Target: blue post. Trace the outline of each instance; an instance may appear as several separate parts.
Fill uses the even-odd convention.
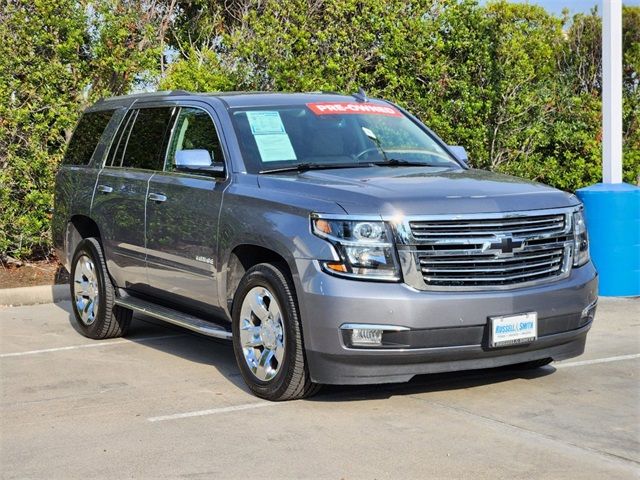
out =
[[[605,296],[640,296],[640,188],[626,183],[601,184],[579,189],[576,193],[585,206],[586,221],[590,240],[590,249],[591,257],[599,273],[599,294]]]

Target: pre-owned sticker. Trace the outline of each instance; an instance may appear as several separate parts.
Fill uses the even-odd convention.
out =
[[[317,103],[306,103],[307,107],[316,115],[356,114],[367,114],[400,117],[403,115],[397,109],[391,106],[368,103],[348,102],[319,102]]]

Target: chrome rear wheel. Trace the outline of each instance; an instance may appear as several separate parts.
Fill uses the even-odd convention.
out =
[[[106,263],[100,242],[95,237],[88,237],[79,242],[71,259],[70,290],[76,330],[89,338],[100,339],[120,337],[126,332],[130,324],[132,316],[132,311],[115,304],[116,292],[106,267]]]
[[[99,312],[99,304],[100,300],[98,280],[96,268],[92,260],[86,255],[80,255],[76,261],[73,283],[73,287],[74,301],[81,321],[87,326],[92,325],[95,321]]]

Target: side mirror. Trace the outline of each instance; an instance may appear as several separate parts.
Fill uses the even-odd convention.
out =
[[[175,153],[175,163],[177,167],[188,166],[210,166],[212,163],[212,159],[209,152],[204,149],[186,149],[184,150],[180,150]]]
[[[175,155],[175,169],[180,172],[202,174],[212,176],[219,177],[224,175],[224,165],[222,164],[212,165],[212,159],[210,154],[207,150],[201,149],[188,149],[177,151]]]
[[[462,146],[448,146],[449,150],[453,154],[455,158],[466,166],[468,166],[468,155],[464,147]]]

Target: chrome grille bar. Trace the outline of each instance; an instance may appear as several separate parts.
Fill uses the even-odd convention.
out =
[[[476,221],[472,222],[458,222],[447,220],[441,222],[429,221],[415,221],[409,223],[413,236],[417,239],[423,240],[431,238],[480,237],[490,237],[500,233],[508,233],[513,235],[526,236],[542,232],[547,233],[559,233],[565,230],[565,215],[555,215],[537,219],[512,219],[512,221],[504,221],[498,222],[489,220],[485,222]]]
[[[479,263],[502,263],[519,262],[523,260],[528,260],[548,257],[554,255],[562,256],[564,250],[560,249],[557,249],[546,252],[532,255],[526,254],[522,254],[516,257],[508,258],[497,260],[494,258],[487,258],[483,256],[469,257],[460,256],[460,258],[450,259],[451,258],[428,257],[420,256],[420,264],[444,265],[453,264],[457,265],[470,263],[474,264]]]
[[[551,267],[543,270],[508,276],[475,277],[473,282],[507,282],[513,280],[518,280],[533,276],[542,275],[553,272],[557,272],[557,267]],[[457,277],[438,277],[433,280],[439,282],[462,282],[466,279]],[[430,277],[425,277],[426,280],[432,280]]]
[[[557,257],[550,261],[539,262],[535,263],[522,264],[500,267],[493,267],[489,268],[485,267],[481,268],[421,268],[422,272],[434,274],[443,273],[456,273],[460,274],[473,273],[498,272],[504,272],[529,269],[552,265],[556,265],[562,261],[562,257]]]

